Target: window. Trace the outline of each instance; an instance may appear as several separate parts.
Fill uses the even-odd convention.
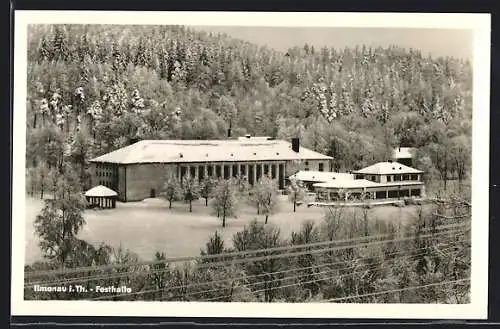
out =
[[[405,174],[404,176],[403,174],[403,180],[405,181],[409,180],[409,175]]]
[[[305,171],[309,171],[309,168],[305,168]]]
[[[323,163],[319,163],[318,168],[319,171],[324,171],[324,164]]]
[[[307,161],[305,161],[305,165],[308,166],[309,162]]]
[[[401,175],[395,175],[394,177],[394,181],[401,181]]]
[[[387,175],[387,182],[391,182],[392,180],[392,176],[391,175]]]

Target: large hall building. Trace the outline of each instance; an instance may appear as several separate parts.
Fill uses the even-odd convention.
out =
[[[144,140],[92,159],[92,184],[105,186],[112,189],[118,193],[118,200],[123,202],[136,201],[158,196],[164,184],[165,179],[169,173],[174,175],[180,180],[186,177],[190,177],[200,181],[206,177],[214,177],[218,178],[243,177],[252,185],[264,175],[276,179],[280,189],[285,188],[285,179],[298,171],[330,171],[332,158],[300,146],[299,138],[293,138],[291,142],[280,140],[275,140],[265,137],[254,137],[246,136],[233,140]]]

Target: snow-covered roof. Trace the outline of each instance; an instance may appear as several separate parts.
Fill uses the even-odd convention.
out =
[[[299,152],[293,151],[289,142],[279,140],[275,140],[249,139],[251,140],[144,140],[111,152],[90,160],[92,162],[112,163],[123,164],[146,163],[174,163],[197,162],[208,162],[261,161],[284,160],[328,160],[333,158],[316,152],[300,146]]]
[[[289,179],[295,179],[300,181],[311,182],[327,182],[335,180],[347,180],[354,179],[354,175],[347,173],[328,172],[316,171],[300,171],[290,176]]]
[[[385,162],[380,162],[362,169],[354,172],[356,174],[371,174],[375,175],[388,174],[413,174],[422,173],[422,171],[409,167],[400,163],[391,161]]]
[[[102,185],[98,185],[98,186],[92,188],[85,192],[85,196],[92,197],[108,197],[117,196],[118,194],[114,191]]]
[[[363,179],[353,179],[351,180],[346,180],[332,181],[314,184],[313,187],[328,188],[334,188],[341,189],[346,188],[344,189],[354,188],[377,187],[381,185],[378,183]]]

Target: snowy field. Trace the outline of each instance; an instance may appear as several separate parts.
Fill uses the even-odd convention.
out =
[[[191,256],[199,255],[200,251],[213,233],[219,230],[227,245],[231,247],[233,234],[241,230],[255,218],[260,221],[264,222],[264,216],[256,214],[256,210],[248,205],[242,206],[238,212],[238,216],[227,219],[226,228],[222,228],[222,222],[213,215],[211,207],[205,207],[204,200],[193,201],[193,213],[188,213],[188,205],[182,202],[174,203],[172,209],[168,209],[168,203],[158,199],[149,199],[141,202],[127,203],[117,203],[116,209],[104,210],[88,210],[84,212],[86,223],[79,235],[80,238],[94,244],[104,242],[114,247],[122,246],[138,254],[141,259],[146,260],[152,259],[154,253],[158,251],[166,253],[168,257]],[[307,207],[303,205],[298,207],[295,214],[291,203],[283,199],[280,204],[278,213],[269,217],[268,225],[278,225],[282,233],[282,237],[288,238],[291,232],[299,229],[302,222],[306,220],[312,220],[320,224],[324,219],[325,209],[321,207]],[[33,222],[43,205],[42,200],[26,197],[26,205],[25,260],[28,264],[43,257],[38,245],[38,240],[34,232]],[[412,206],[400,208],[392,206],[380,206],[369,210],[370,219],[380,219],[398,222],[416,215],[416,208]],[[358,216],[362,216],[360,208],[345,208],[345,212],[359,212]]]

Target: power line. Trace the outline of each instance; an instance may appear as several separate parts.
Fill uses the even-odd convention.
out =
[[[346,260],[348,261],[343,261],[330,263],[311,266],[293,269],[278,271],[247,276],[242,276],[235,278],[229,278],[213,281],[183,285],[175,286],[162,289],[154,289],[143,291],[136,292],[132,293],[125,293],[117,295],[104,297],[99,297],[92,300],[97,300],[109,298],[113,298],[126,296],[137,295],[148,293],[152,293],[161,291],[165,291],[186,288],[184,289],[195,287],[212,284],[223,283],[234,281],[242,280],[264,276],[274,275],[297,271],[300,271],[334,265],[343,264],[348,262],[351,260]],[[411,256],[407,256],[395,258],[395,259],[412,257],[416,257],[419,255],[413,255]],[[363,266],[372,265],[374,264],[363,264],[357,266]],[[334,269],[337,270],[342,270],[347,268]],[[196,292],[196,294],[204,292]],[[215,289],[220,290],[221,288]]]
[[[194,260],[203,260],[219,258],[225,258],[248,255],[250,254],[292,250],[306,248],[326,246],[336,243],[340,243],[358,241],[369,239],[374,239],[382,237],[390,237],[392,234],[383,234],[385,235],[368,236],[351,239],[304,244],[291,246],[260,249],[208,255],[172,258],[167,259],[129,264],[112,264],[97,266],[78,267],[65,269],[65,274],[86,272],[100,270],[115,269],[133,266],[141,266],[170,263],[193,261]],[[328,249],[332,251],[336,248],[344,249],[356,247],[389,242],[404,241],[417,237],[413,235],[397,239],[375,241],[353,245],[339,246]],[[60,270],[47,270],[49,271],[29,272],[25,273],[27,277],[41,276],[54,274],[55,275],[61,274]],[[449,228],[468,228],[468,224],[450,224],[434,228],[434,230],[445,230]],[[250,261],[271,259],[275,256],[283,256],[281,255],[268,255],[264,256],[256,257]],[[435,232],[435,233],[420,235],[420,237],[434,236],[449,233],[450,232]],[[313,251],[299,252],[293,255],[307,254],[316,252],[319,250],[311,250]],[[244,263],[249,259],[233,260],[223,261],[222,263],[243,261]],[[208,266],[217,264],[217,262],[211,262]]]
[[[388,290],[379,292],[372,293],[361,295],[352,296],[337,298],[326,300],[326,302],[331,302],[356,298],[371,296],[403,291],[420,289],[432,286],[457,283],[464,281],[468,281],[471,279],[462,279],[460,280],[450,281],[430,284],[399,289]],[[251,293],[256,293],[285,288],[306,284],[311,283],[334,279],[338,279],[342,277],[347,277],[354,274],[365,273],[367,270],[337,276],[333,276],[314,280],[275,287],[270,287],[266,289],[257,290]],[[232,295],[225,295],[203,300],[204,301],[211,301],[223,298],[232,297]]]
[[[397,289],[388,290],[379,292],[370,293],[359,295],[336,298],[335,298],[327,300],[329,302],[333,302],[352,299],[357,298],[367,297],[391,293],[407,291],[419,289],[435,286],[437,286],[449,284],[456,284],[461,282],[470,281],[470,278],[464,278],[466,279],[461,279],[457,280],[434,283],[429,284]]]
[[[359,244],[338,246],[327,248],[287,253],[262,256],[255,256],[247,258],[237,259],[229,259],[224,261],[204,263],[198,265],[198,268],[204,268],[219,265],[235,264],[256,261],[275,259],[311,254],[323,253],[330,251],[335,251],[353,248],[365,247],[367,246],[387,243],[392,242],[400,242],[410,240],[417,236],[408,236],[402,238],[386,240],[373,241]],[[112,264],[99,267],[89,267],[94,270],[112,269],[117,269],[127,267],[144,266],[143,264],[137,263],[133,263],[129,264]],[[425,235],[420,235],[419,238],[432,237],[445,234],[456,233],[461,230],[450,230],[443,232],[438,232]],[[70,274],[79,273],[92,270],[77,268],[72,268],[70,269],[66,269],[65,274]],[[60,270],[47,271],[48,272],[61,275]],[[170,261],[164,260],[161,262],[155,261],[154,264],[164,264]],[[175,258],[173,262],[180,261]],[[196,257],[190,257],[194,259],[200,259]],[[226,253],[229,255],[232,253]]]
[[[325,278],[313,280],[305,282],[301,282],[282,286],[274,287],[253,291],[252,293],[257,293],[272,290],[285,288],[300,285],[322,281],[332,279],[344,277],[356,274],[366,273],[367,270],[372,270],[377,268],[369,268],[362,271],[355,272],[333,276]],[[221,296],[209,299],[208,301],[222,298],[231,297],[233,296],[231,295],[224,295],[226,296]],[[422,254],[419,254],[419,255],[415,255],[411,256],[396,258],[399,259],[416,257],[418,256]],[[376,263],[374,264],[365,264],[369,266],[378,265],[380,264]],[[329,272],[336,271],[334,270],[330,271],[327,271],[323,273]],[[311,275],[315,275],[313,274],[307,274],[306,276]],[[280,280],[284,280],[288,278],[282,278],[284,279],[280,279]],[[271,282],[273,281],[269,281],[267,282]],[[347,269],[349,268],[344,268]],[[252,285],[254,284],[249,284]],[[242,285],[245,286],[247,285]]]
[[[73,278],[60,280],[50,281],[43,281],[29,282],[25,284],[25,288],[30,287],[35,284],[43,284],[47,285],[56,284],[69,283],[80,282],[84,282],[93,280],[117,278],[131,274],[143,273],[148,274],[155,274],[162,273],[170,269],[166,267],[162,269],[151,270],[149,269],[134,271],[135,270],[123,272],[93,275],[82,277]],[[206,265],[214,266],[217,263],[207,263]],[[199,264],[197,268],[203,268],[203,264]],[[424,249],[428,247],[425,247],[415,249],[416,250]]]
[[[293,279],[299,279],[303,277],[320,275],[334,272],[365,267],[368,267],[360,271],[354,272],[337,275],[329,278],[338,278],[358,274],[365,273],[368,271],[377,269],[379,265],[384,265],[384,262],[379,262],[377,263],[356,265],[354,266],[335,269],[314,273],[310,273],[297,275],[281,278],[246,284],[239,286],[242,287],[247,287],[265,283],[273,283]],[[219,288],[217,289],[208,290],[197,292],[186,294],[178,297],[190,296],[191,295],[217,291],[228,288]],[[395,258],[396,259],[403,259],[417,257],[426,254],[422,253],[420,254],[414,255]],[[277,287],[273,287],[255,291],[251,291],[254,293],[272,289],[278,289],[284,286]],[[298,282],[293,285],[298,285],[305,284],[304,282]],[[215,298],[217,299],[230,296],[221,296]],[[384,267],[380,267],[381,270]]]
[[[93,298],[92,300],[103,300],[103,299],[120,297],[136,295],[140,295],[148,293],[162,292],[177,289],[184,289],[206,285],[210,284],[225,283],[241,280],[263,276],[273,275],[316,268],[329,266],[330,265],[336,265],[346,263],[353,260],[343,261],[300,268],[281,271],[278,271],[248,276],[243,276],[236,278],[228,278],[220,280],[182,285],[160,289],[153,289],[129,293],[125,293],[117,295]],[[421,254],[392,258],[384,260],[389,262],[396,259],[411,258],[427,254],[422,252]],[[191,293],[179,296],[179,297],[183,297],[195,294],[217,291],[225,288],[219,288],[215,289],[212,289],[199,292]],[[384,261],[377,263],[356,265],[359,266],[371,266],[384,263]],[[335,269],[332,271],[339,271],[351,268],[353,267],[345,268]],[[454,247],[443,248],[443,250],[450,249]],[[260,282],[249,284],[252,285],[259,284]],[[288,279],[291,277],[279,279],[282,280]],[[427,248],[419,248],[423,250]],[[401,252],[391,253],[396,254]],[[310,275],[309,273],[304,276]]]

